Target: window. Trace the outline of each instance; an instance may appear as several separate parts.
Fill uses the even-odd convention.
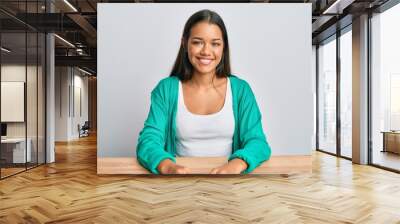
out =
[[[340,127],[341,141],[340,154],[345,157],[352,158],[352,38],[351,25],[346,33],[345,30],[340,37],[340,119],[341,123]]]
[[[400,76],[400,65],[399,61],[400,55],[400,33],[398,27],[400,20],[400,5],[397,5],[379,14],[374,14],[371,20],[371,38],[372,42],[371,57],[372,61],[371,82],[371,107],[372,109],[371,114],[372,126],[371,124],[372,146],[372,164],[381,166],[397,170],[400,170]]]
[[[320,150],[326,151],[332,153],[336,153],[336,40],[334,36],[331,41],[327,41],[327,42],[319,46],[318,51],[318,87],[318,112],[319,119],[318,130],[318,145]]]

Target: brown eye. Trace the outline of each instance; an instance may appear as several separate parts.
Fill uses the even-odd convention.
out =
[[[199,45],[203,43],[200,41],[193,41],[192,44],[197,45]]]

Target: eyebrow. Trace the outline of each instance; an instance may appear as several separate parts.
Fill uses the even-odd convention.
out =
[[[191,39],[195,39],[204,40],[202,38],[198,37],[194,37]],[[217,41],[222,39],[219,38],[214,38],[216,39],[212,39],[212,41]]]

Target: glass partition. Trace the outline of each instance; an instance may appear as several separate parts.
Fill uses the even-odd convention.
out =
[[[0,148],[1,152],[1,176],[4,177],[26,170],[26,162],[30,162],[31,151],[27,151],[26,136],[26,107],[25,103],[26,95],[26,76],[27,72],[26,59],[26,32],[4,33],[1,34],[1,88],[1,113],[2,135]]]
[[[340,113],[341,129],[340,133],[341,145],[340,149],[341,155],[348,158],[352,158],[352,37],[351,26],[346,29],[340,37]]]
[[[45,142],[45,102],[46,97],[45,96],[46,91],[45,90],[46,85],[45,82],[46,81],[45,76],[46,55],[45,48],[46,43],[45,34],[41,33],[38,33],[38,63],[37,67],[38,71],[37,82],[37,87],[38,93],[37,99],[38,103],[37,108],[37,126],[38,130],[37,139],[37,146],[38,148],[37,153],[38,153],[37,157],[37,161],[39,165],[44,164],[46,159]]]
[[[37,100],[38,96],[37,79],[38,81],[38,51],[37,47],[38,37],[37,32],[28,32],[27,35],[27,97],[26,101],[27,105],[26,109],[27,111],[27,150],[30,151],[30,159],[27,164],[28,169],[37,165],[38,151],[37,137],[38,127],[37,123],[38,121],[38,104]]]
[[[1,49],[0,60],[0,78],[1,84],[0,111],[1,131],[2,135],[0,147],[0,177],[1,179],[37,166],[38,165],[45,163],[45,73],[45,64],[46,56],[45,47],[46,43],[45,34],[33,27],[13,17],[13,14],[5,14],[0,11],[0,45]],[[14,9],[16,14],[20,17],[24,13],[45,13],[45,1],[1,1],[0,6],[9,9]]]
[[[318,98],[318,115],[319,119],[318,126],[318,145],[320,150],[336,154],[336,84],[336,38],[334,35],[331,39],[326,42],[319,45],[318,50]]]

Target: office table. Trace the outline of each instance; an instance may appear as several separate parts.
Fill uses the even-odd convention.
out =
[[[383,148],[382,152],[390,152],[398,154],[400,154],[400,131],[384,131],[380,133],[383,133]]]
[[[20,163],[31,162],[31,148],[32,142],[30,138],[27,138],[27,148],[25,151],[25,138],[7,138],[5,139],[1,139],[2,150],[1,155],[3,160],[4,158],[6,164],[7,163],[11,163],[16,164]]]
[[[282,174],[305,173],[311,173],[312,169],[312,159],[311,155],[284,155],[280,156],[273,156],[267,161],[262,164],[250,174]],[[99,157],[97,160],[97,174],[149,174],[149,172],[140,165],[135,157]],[[191,174],[208,174],[211,169],[225,164],[227,161],[227,157],[176,157],[176,163],[184,166],[190,168],[192,172]]]

